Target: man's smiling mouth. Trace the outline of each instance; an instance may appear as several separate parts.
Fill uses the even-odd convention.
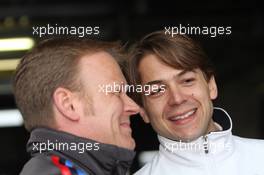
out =
[[[177,114],[168,118],[169,121],[170,119],[170,121],[175,123],[176,124],[183,124],[187,123],[192,120],[195,116],[194,114],[196,113],[197,109],[198,108],[194,108],[194,109],[186,111],[186,112],[179,114]]]

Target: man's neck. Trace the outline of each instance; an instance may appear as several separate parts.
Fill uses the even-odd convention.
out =
[[[220,131],[222,130],[221,127],[217,126],[219,125],[213,121],[213,120],[212,118],[209,124],[209,126],[207,130],[206,134],[210,134],[208,133]]]

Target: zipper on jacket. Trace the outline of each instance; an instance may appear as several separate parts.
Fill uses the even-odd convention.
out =
[[[206,136],[203,136],[204,142],[203,144],[205,153],[208,154],[209,152],[208,138],[207,134]]]

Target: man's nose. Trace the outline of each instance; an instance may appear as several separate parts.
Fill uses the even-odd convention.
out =
[[[135,104],[137,103],[133,101],[130,97],[125,94],[124,99],[124,111],[127,115],[131,116],[129,115],[134,115],[139,113],[140,109],[139,105]]]
[[[168,100],[169,105],[179,105],[185,102],[186,100],[186,96],[182,90],[181,88],[175,86],[171,88],[170,87],[169,94],[169,102]]]

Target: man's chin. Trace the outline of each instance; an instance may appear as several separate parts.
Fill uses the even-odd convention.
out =
[[[120,147],[131,150],[134,150],[136,145],[135,142],[135,140],[131,137],[129,138],[127,137],[125,142],[124,140],[122,144],[120,144]]]

